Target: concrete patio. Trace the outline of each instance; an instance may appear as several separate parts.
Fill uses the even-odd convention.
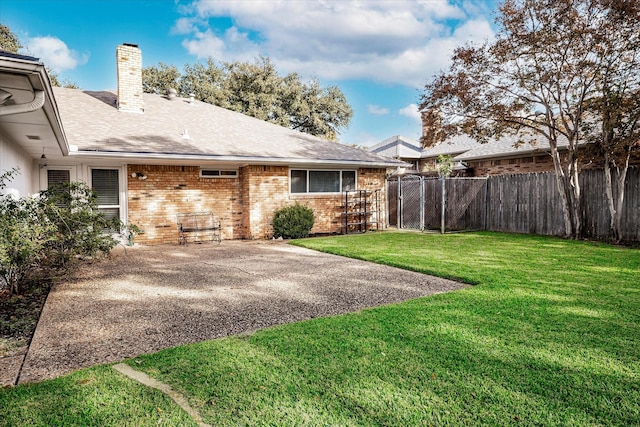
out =
[[[19,376],[19,383],[33,382],[56,377],[84,367],[112,362],[178,345],[243,333],[274,325],[337,314],[463,288],[464,284],[394,268],[317,252],[275,241],[225,241],[221,244],[144,246],[132,248],[118,247],[110,259],[89,265],[76,272],[73,278],[56,284],[50,293]]]

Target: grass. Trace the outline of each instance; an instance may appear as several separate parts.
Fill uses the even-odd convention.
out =
[[[300,240],[293,244],[460,280],[477,285],[467,289],[335,317],[322,318],[263,330],[247,335],[179,347],[136,358],[126,362],[181,391],[210,425],[338,425],[342,426],[475,425],[640,426],[640,250],[534,236],[485,233],[442,235],[385,232],[381,233]],[[0,425],[189,425],[183,414],[160,393],[144,388],[105,367],[96,367],[51,381],[0,391]]]

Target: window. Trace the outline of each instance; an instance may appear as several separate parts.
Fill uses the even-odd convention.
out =
[[[207,178],[234,178],[238,177],[238,170],[222,170],[204,169],[200,169],[200,177]]]
[[[65,183],[70,183],[70,170],[63,170],[47,169],[47,183],[48,189],[55,185]]]
[[[120,218],[120,209],[119,174],[117,169],[91,169],[91,175],[92,189],[96,192],[98,208],[104,214],[107,219],[116,218]]]
[[[291,193],[335,193],[343,191],[351,191],[356,189],[356,171],[327,170],[290,170],[290,183]]]

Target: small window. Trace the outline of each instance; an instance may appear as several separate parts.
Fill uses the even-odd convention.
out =
[[[351,191],[356,189],[356,171],[324,170],[290,170],[290,183],[291,193],[338,193],[342,191]]]
[[[229,170],[207,169],[200,169],[200,177],[207,178],[234,178],[238,177],[238,170]]]
[[[53,185],[65,183],[68,184],[70,183],[70,170],[63,170],[47,169],[47,182],[48,188],[51,188]]]

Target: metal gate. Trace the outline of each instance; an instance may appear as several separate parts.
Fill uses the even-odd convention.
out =
[[[387,182],[387,199],[389,225],[402,229],[451,231],[474,230],[481,230],[486,228],[486,212],[487,178],[432,178],[414,175],[405,175],[398,177],[390,177]]]

